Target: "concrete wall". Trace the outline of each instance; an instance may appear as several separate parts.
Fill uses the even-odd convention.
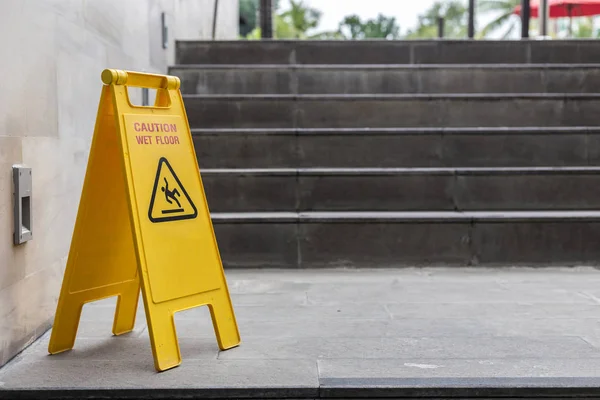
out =
[[[213,0],[1,0],[0,5],[0,80],[0,229],[0,366],[6,362],[51,326],[63,275],[82,186],[101,88],[100,73],[106,67],[164,73],[174,58],[174,39],[210,39],[212,32]],[[33,240],[20,246],[12,245],[12,194],[11,165],[21,162],[33,168]],[[220,0],[217,39],[236,39],[238,30],[237,0]],[[161,47],[161,12],[167,12],[170,43],[166,50]],[[138,90],[133,96],[139,99],[142,93]]]

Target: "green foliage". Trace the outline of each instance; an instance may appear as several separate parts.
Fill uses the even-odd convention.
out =
[[[260,0],[239,0],[239,14],[240,16],[239,33],[242,38],[247,38],[249,39],[256,35],[256,30],[259,29],[259,16],[258,16]],[[273,0],[274,13],[280,8],[280,0]],[[259,39],[260,37],[260,29],[259,31]]]
[[[573,30],[572,37],[575,38],[585,39],[586,38],[600,38],[600,30],[594,30],[594,17],[580,17],[578,18],[573,18]]]
[[[502,28],[504,32],[499,36],[504,39],[508,38],[516,30],[520,28],[520,21],[519,17],[513,13],[515,7],[520,4],[520,0],[480,0],[477,4],[477,11],[484,13],[491,13],[495,14],[494,18],[479,32],[478,36],[482,38],[489,37],[490,34],[497,32]]]
[[[242,38],[249,40],[260,40],[261,38],[261,29],[259,28],[255,28],[244,37]]]
[[[346,17],[339,25],[339,29],[335,31],[328,31],[309,34],[308,32],[315,30],[318,26],[322,15],[320,11],[307,5],[304,0],[289,0],[290,8],[281,12],[279,8],[279,1],[275,0],[274,29],[274,38],[279,39],[364,39],[369,38],[396,39],[400,38],[400,29],[395,18],[379,14],[376,18],[363,21],[356,15]],[[250,40],[261,40],[261,34],[258,17],[259,0],[240,0],[240,14],[247,23],[245,27],[240,24],[240,37]]]
[[[239,32],[240,36],[245,37],[257,27],[258,22],[257,18],[258,8],[258,0],[239,0],[239,9],[240,21]]]
[[[341,40],[346,39],[342,33],[336,30],[337,31],[325,31],[314,34],[313,35],[309,37],[309,39],[330,40]]]
[[[274,0],[274,6],[273,27],[275,39],[309,39],[313,37],[307,35],[307,31],[317,27],[321,17],[320,11],[305,4],[303,0],[290,0],[290,9],[280,12],[280,0]],[[245,13],[253,12],[255,17],[251,24],[249,23],[250,30],[240,28],[240,36],[250,40],[257,40],[261,39],[261,31],[259,26],[258,15],[259,0],[240,0],[240,16],[243,9]],[[245,3],[243,7],[241,3]]]
[[[306,35],[308,31],[317,27],[319,23],[322,14],[319,10],[306,6],[303,0],[290,0],[290,9],[277,16],[280,18],[275,22],[279,25],[280,31],[278,36],[279,38],[302,39],[307,37]]]
[[[419,39],[434,38],[438,37],[438,17],[444,17],[444,37],[449,38],[463,38],[467,36],[468,10],[464,1],[458,0],[451,0],[447,1],[437,1],[423,14],[419,16],[417,26],[413,29],[407,32],[406,39]]]
[[[358,15],[350,15],[344,18],[340,24],[337,32],[338,36],[348,39],[366,39],[370,38],[393,39],[398,39],[400,36],[400,28],[394,17],[387,17],[381,14],[380,14],[374,19],[369,19],[363,22]]]

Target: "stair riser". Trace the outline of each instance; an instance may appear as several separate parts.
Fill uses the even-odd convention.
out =
[[[391,135],[369,133],[362,135],[273,135],[249,134],[194,135],[194,141],[200,168],[291,168],[314,167],[349,168],[392,167],[480,167],[519,166],[573,166],[600,165],[600,135],[574,134],[515,134],[447,135],[437,134]]]
[[[279,128],[408,127],[462,127],[585,126],[596,126],[600,120],[597,112],[600,108],[600,99],[564,99],[560,98],[548,99],[521,99],[517,98],[491,99],[486,98],[466,99],[410,99],[394,100],[358,99],[352,100],[318,99],[314,100],[272,99],[221,99],[188,97],[185,101],[189,121],[192,128]]]
[[[343,94],[396,93],[507,93],[591,93],[598,92],[600,88],[600,69],[583,68],[555,69],[542,68],[532,69],[480,68],[425,69],[302,69],[242,69],[238,68],[214,70],[191,69],[174,69],[169,72],[181,78],[181,93],[192,94]]]
[[[275,211],[401,211],[452,210],[467,211],[488,210],[585,210],[600,209],[600,175],[585,174],[491,175],[471,175],[455,176],[448,174],[441,175],[369,176],[248,176],[217,174],[205,174],[203,180],[211,212]]]
[[[250,41],[216,42],[178,42],[176,52],[176,64],[350,64],[503,64],[526,63],[595,63],[600,62],[598,51],[600,44],[593,41],[432,41],[304,41],[291,42],[277,41],[272,42]]]
[[[260,267],[288,268],[351,267],[370,268],[448,265],[453,266],[478,265],[482,266],[501,265],[553,265],[597,264],[600,259],[600,248],[597,242],[600,232],[600,222],[510,222],[402,223],[247,223],[225,223],[217,220],[214,225],[218,243],[225,267],[245,268]]]

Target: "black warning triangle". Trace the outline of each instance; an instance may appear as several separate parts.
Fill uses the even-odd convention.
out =
[[[165,157],[161,157],[159,160],[148,212],[149,219],[154,223],[191,219],[196,218],[198,213],[196,207],[168,161]]]

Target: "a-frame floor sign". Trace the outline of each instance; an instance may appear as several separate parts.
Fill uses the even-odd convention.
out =
[[[205,305],[209,307],[219,347],[223,350],[238,346],[240,337],[207,204],[177,77],[106,69],[102,74],[103,86],[92,144],[76,222],[48,350],[53,355],[73,348],[83,304],[105,298],[118,296],[113,328],[115,336],[133,330],[141,286],[151,345],[156,369],[161,371],[180,365],[181,357],[174,322],[174,312]],[[127,86],[157,89],[156,100],[153,107],[133,106],[129,100]]]

